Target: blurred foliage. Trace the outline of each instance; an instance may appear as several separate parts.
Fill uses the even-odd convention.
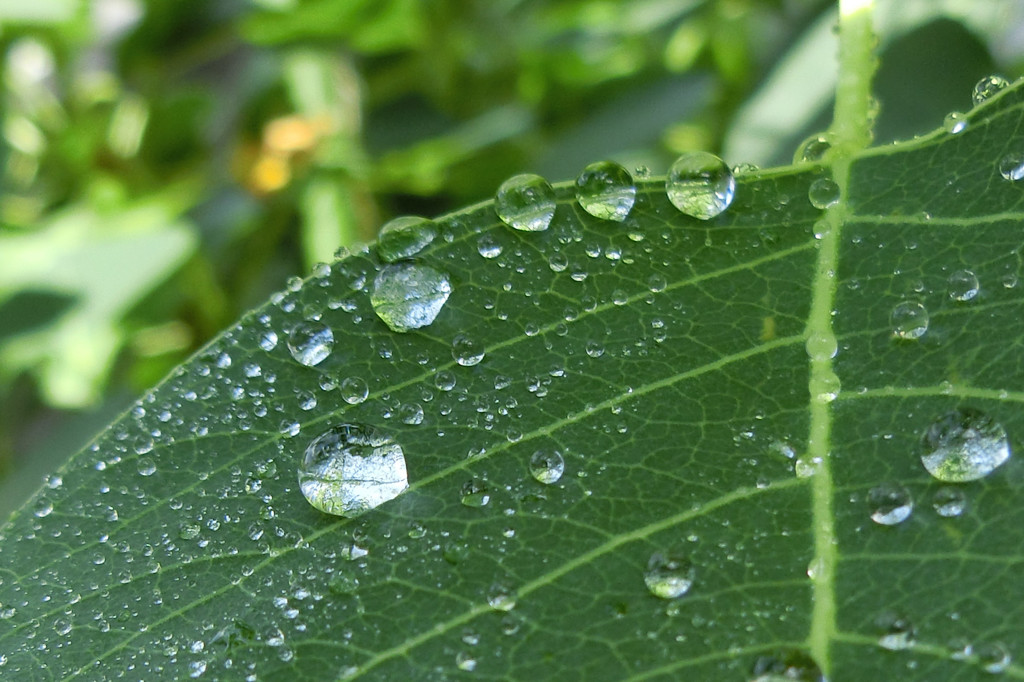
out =
[[[431,215],[488,197],[505,176],[530,169],[563,180],[600,157],[661,172],[678,152],[694,148],[723,152],[731,162],[786,163],[796,142],[826,123],[834,87],[834,5],[824,0],[242,0],[0,0],[0,131],[0,472],[8,472],[4,499],[13,507],[38,484],[38,472],[61,460],[139,391],[153,384],[224,326],[293,277],[347,245],[370,240],[383,220],[404,213]],[[879,142],[933,129],[951,107],[968,108],[970,84],[993,70],[1014,78],[1022,73],[1024,10],[1014,0],[880,0],[881,51],[888,53],[878,78]]]

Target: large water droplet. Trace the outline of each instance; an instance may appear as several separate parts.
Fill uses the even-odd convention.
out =
[[[504,223],[518,230],[529,231],[542,231],[548,228],[555,213],[556,203],[554,191],[551,186],[543,177],[532,174],[520,174],[510,178],[500,185],[495,197],[494,211]]]
[[[896,525],[906,520],[911,515],[913,508],[913,502],[909,492],[906,488],[895,482],[885,482],[871,489],[868,494],[868,500],[871,510],[871,519],[881,525]]]
[[[406,464],[402,448],[391,439],[372,427],[355,424],[343,424],[331,428],[313,440],[307,448],[298,473],[299,487],[309,503],[317,509],[326,513],[350,517],[363,513],[397,497],[408,485]]]
[[[466,366],[473,366],[479,364],[482,360],[485,354],[484,346],[465,334],[457,334],[454,338],[452,344],[452,354],[453,358],[459,365]]]
[[[547,451],[545,450],[537,450],[531,457],[529,465],[531,475],[539,482],[543,484],[552,484],[558,481],[564,473],[565,465],[562,455],[556,450]]]
[[[893,334],[896,338],[908,340],[918,339],[924,335],[928,328],[930,317],[928,311],[922,303],[915,301],[902,301],[893,308],[891,315],[891,322]]]
[[[1001,176],[1005,179],[1014,182],[1024,179],[1024,154],[1017,152],[1011,152],[1003,157],[999,162],[998,169]]]
[[[972,300],[978,295],[980,288],[980,284],[976,275],[970,270],[963,269],[953,272],[948,279],[948,291],[950,299],[956,301],[963,302]]]
[[[946,482],[959,482],[975,480],[985,477],[1009,459],[1011,453],[1005,428],[988,415],[972,408],[961,408],[942,415],[929,426],[923,437],[923,453],[920,458],[927,471],[936,479]]]
[[[581,207],[588,213],[598,218],[620,222],[626,219],[634,204],[636,197],[636,187],[631,176],[627,170],[618,164],[608,161],[603,161],[587,165],[576,180],[576,197]]]
[[[433,222],[425,218],[414,216],[404,216],[395,218],[384,225],[379,232],[377,246],[378,255],[386,262],[393,262],[414,256],[433,241],[437,234],[436,226]]]
[[[655,552],[650,558],[644,576],[645,583],[652,594],[663,599],[673,599],[682,596],[688,592],[692,586],[695,574],[695,570],[691,561],[685,556]]]
[[[706,152],[691,152],[682,155],[671,166],[666,179],[666,191],[670,202],[685,214],[703,220],[708,220],[720,214],[732,203],[735,192],[735,179],[729,167],[718,157]]]
[[[1000,92],[1009,86],[1009,82],[1003,77],[996,75],[991,75],[985,77],[978,81],[973,90],[972,97],[974,104],[978,105],[986,101]]]
[[[823,210],[828,208],[838,203],[840,198],[840,190],[838,185],[830,178],[817,178],[810,186],[808,192],[808,200],[814,207]]]
[[[452,291],[448,275],[428,265],[411,262],[387,265],[375,277],[371,294],[371,305],[378,316],[393,331],[404,332],[425,327],[435,320]]]
[[[826,682],[826,678],[818,665],[807,653],[794,649],[777,652],[769,656],[762,656],[756,659],[753,668],[751,682]]]
[[[289,335],[287,344],[290,352],[294,359],[306,366],[314,366],[322,362],[331,354],[334,344],[333,332],[328,326],[320,322],[310,321],[300,323],[293,328]]]

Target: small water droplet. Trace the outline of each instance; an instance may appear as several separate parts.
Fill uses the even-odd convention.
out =
[[[516,595],[514,590],[506,584],[501,582],[495,582],[490,588],[487,595],[487,600],[492,609],[498,611],[507,612],[512,610],[516,604]]]
[[[691,588],[694,580],[695,570],[692,563],[688,557],[675,554],[664,554],[656,551],[649,559],[644,576],[644,580],[647,587],[652,594],[663,599],[673,599],[685,595]]]
[[[933,494],[932,501],[933,507],[938,515],[945,517],[958,517],[963,513],[966,507],[966,498],[964,494],[960,489],[953,487],[944,487],[939,489]]]
[[[834,358],[838,352],[838,341],[834,334],[827,332],[814,332],[809,335],[805,344],[805,348],[808,355],[811,359],[819,359]]]
[[[556,204],[554,191],[549,183],[541,176],[532,174],[520,174],[512,177],[501,184],[495,196],[494,210],[500,219],[514,229],[525,231],[542,231],[548,228],[555,214]]]
[[[875,625],[882,633],[879,638],[879,645],[886,649],[894,651],[909,649],[916,643],[916,628],[910,620],[903,616],[887,611],[875,619]]]
[[[838,203],[840,198],[840,190],[838,184],[831,179],[822,177],[813,181],[808,190],[808,198],[810,203],[816,208],[823,210],[828,208]]]
[[[53,505],[51,501],[44,497],[38,500],[33,511],[34,517],[43,518],[49,515],[53,512]]]
[[[456,667],[460,670],[468,672],[475,670],[477,663],[476,657],[468,652],[461,651],[456,654]]]
[[[1008,668],[1012,661],[1012,657],[1008,650],[1002,645],[997,643],[985,643],[975,646],[974,651],[983,669],[987,672],[993,674],[1003,673]]]
[[[948,293],[951,300],[962,302],[969,301],[975,298],[979,294],[980,284],[978,278],[972,271],[964,269],[953,272],[948,279]]]
[[[273,350],[278,345],[278,336],[273,330],[267,330],[260,334],[258,343],[261,349],[268,352]]]
[[[422,406],[417,402],[406,403],[401,405],[398,410],[399,418],[404,424],[411,425],[418,425],[422,423],[424,418],[424,411]]]
[[[312,506],[326,513],[349,517],[358,515],[396,497],[409,486],[403,449],[391,439],[372,427],[354,424],[342,424],[331,428],[312,441],[306,450],[298,475],[301,492]]]
[[[485,355],[485,351],[482,345],[465,334],[457,334],[452,341],[452,357],[459,365],[466,366],[473,366],[479,364]]]
[[[377,248],[378,254],[382,260],[389,263],[414,256],[421,251],[435,239],[437,232],[435,224],[428,219],[416,216],[402,216],[393,219],[381,227],[378,235]]]
[[[1009,82],[1003,77],[996,75],[989,75],[978,81],[972,92],[972,99],[975,105],[979,105],[988,100],[1009,86]]]
[[[735,179],[729,167],[718,157],[706,152],[691,152],[682,155],[675,161],[669,170],[666,180],[666,192],[671,203],[684,214],[703,220],[709,220],[726,210],[732,202],[735,194]]]
[[[868,500],[871,510],[871,519],[881,525],[889,526],[898,524],[910,517],[913,509],[913,502],[909,492],[905,487],[895,482],[885,482],[871,489],[868,494]]]
[[[427,265],[411,262],[388,265],[378,273],[374,281],[370,299],[375,313],[392,331],[404,332],[425,327],[434,321],[453,291],[447,274]]]
[[[944,117],[943,126],[944,130],[950,134],[958,134],[967,128],[968,122],[963,113],[954,111],[949,113]]]
[[[928,329],[930,318],[928,311],[922,303],[915,301],[902,301],[893,308],[890,318],[894,337],[901,339],[908,340],[918,339],[924,335]]]
[[[1024,179],[1024,154],[1017,152],[1011,152],[1003,157],[999,162],[998,166],[998,170],[1001,176],[1005,179],[1014,182]]]
[[[529,467],[531,475],[539,482],[543,484],[552,484],[558,481],[564,473],[565,465],[562,455],[556,450],[547,451],[545,450],[538,450],[531,456]]]
[[[817,663],[805,652],[795,649],[787,649],[770,655],[758,657],[753,666],[751,682],[827,682],[826,678]]]
[[[57,618],[54,622],[53,626],[56,633],[62,636],[68,635],[72,630],[72,624],[69,618]]]
[[[576,180],[576,197],[581,207],[588,213],[598,218],[620,222],[626,219],[635,202],[637,189],[628,171],[618,164],[608,161],[602,161],[586,166]]]
[[[346,573],[335,573],[328,582],[328,589],[334,594],[343,596],[348,595],[355,594],[358,588],[359,582],[356,577]]]
[[[292,357],[303,365],[312,367],[320,363],[330,355],[334,346],[334,338],[332,330],[326,325],[320,322],[308,321],[297,324],[290,332],[287,344]]]
[[[197,538],[201,533],[201,528],[200,524],[193,521],[191,521],[180,524],[178,534],[179,538],[183,540],[192,540]]]
[[[804,140],[798,145],[794,155],[794,163],[809,162],[815,163],[821,161],[832,146],[832,136],[827,133],[818,133],[810,136]]]
[[[153,459],[146,457],[138,459],[137,466],[137,470],[139,474],[146,477],[151,476],[158,470]]]
[[[477,246],[478,252],[483,258],[490,259],[498,258],[504,250],[502,246],[491,234],[484,234],[479,238]]]
[[[478,508],[485,506],[489,503],[490,499],[489,491],[485,483],[476,479],[472,479],[464,483],[460,491],[460,502],[467,507]]]
[[[359,377],[348,377],[341,382],[340,387],[341,395],[344,401],[352,405],[356,405],[365,401],[369,393],[369,388],[365,380]]]
[[[929,426],[922,439],[923,449],[921,460],[927,471],[938,480],[946,482],[960,482],[980,479],[990,474],[1009,459],[1011,453],[1006,432],[1002,425],[983,412],[970,408],[961,408],[942,415]]]
[[[457,385],[457,379],[453,372],[442,370],[435,375],[434,386],[443,392],[451,392]]]

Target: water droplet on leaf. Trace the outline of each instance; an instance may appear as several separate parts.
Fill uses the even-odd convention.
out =
[[[354,424],[343,424],[331,428],[312,441],[306,450],[298,476],[301,491],[311,505],[323,512],[347,517],[356,516],[396,497],[409,486],[403,449],[387,436],[372,427]]]
[[[868,500],[871,510],[871,519],[881,525],[896,525],[910,517],[913,509],[913,502],[908,490],[900,484],[893,482],[885,482],[871,489],[868,494]]]
[[[650,556],[644,576],[645,583],[652,594],[663,599],[673,599],[685,595],[691,588],[694,580],[695,570],[689,558],[679,555],[656,552]]]
[[[620,222],[626,219],[634,204],[636,197],[636,187],[631,176],[627,170],[618,164],[608,161],[603,161],[587,165],[576,180],[576,197],[581,207],[588,213],[598,218]]]
[[[952,487],[943,487],[936,491],[932,498],[933,507],[938,515],[945,517],[958,517],[963,513],[966,507],[966,499],[964,494],[960,489]]]
[[[432,323],[440,312],[452,291],[448,275],[428,265],[410,262],[386,266],[375,277],[371,294],[371,305],[378,316],[392,331],[403,332],[424,327]]]
[[[985,77],[978,81],[973,90],[972,94],[972,98],[975,105],[979,105],[991,98],[1009,86],[1009,82],[1003,77],[996,75],[991,75]]]
[[[306,366],[314,366],[322,362],[331,354],[334,344],[334,338],[332,330],[321,322],[308,321],[300,323],[293,328],[289,335],[287,344],[290,352],[294,359]]]
[[[735,190],[735,179],[729,167],[718,157],[706,152],[690,152],[679,157],[670,168],[666,180],[666,192],[671,203],[684,214],[703,220],[708,220],[722,213],[733,201]]]
[[[963,302],[972,300],[978,295],[980,287],[979,281],[976,275],[970,270],[963,269],[954,272],[948,277],[949,296],[951,300]]]
[[[902,301],[893,308],[890,318],[894,336],[900,339],[911,340],[920,338],[926,333],[930,319],[928,311],[922,303],[915,301]]]
[[[452,344],[452,357],[459,365],[466,366],[473,366],[479,364],[483,359],[485,352],[483,346],[465,334],[457,334],[454,338]]]
[[[481,481],[474,479],[466,482],[462,487],[460,493],[460,500],[463,505],[474,508],[479,508],[487,505],[490,500],[490,496],[487,486]]]
[[[490,587],[487,597],[488,603],[493,610],[505,612],[511,611],[516,606],[516,598],[515,591],[505,584],[501,582],[496,582]]]
[[[1012,661],[1012,656],[1002,644],[979,644],[974,650],[983,669],[987,672],[993,674],[1003,673],[1008,668]]]
[[[520,174],[510,178],[500,185],[495,197],[494,209],[500,219],[514,229],[525,231],[542,231],[548,228],[555,213],[556,203],[554,191],[549,183],[540,176],[532,174]]]
[[[1014,182],[1024,179],[1024,154],[1017,152],[1011,152],[1003,157],[999,162],[998,169],[1001,176],[1005,179]]]
[[[817,663],[805,652],[793,649],[773,653],[773,655],[757,657],[753,666],[751,682],[828,682]]]
[[[968,122],[964,115],[960,112],[953,111],[944,117],[943,126],[944,130],[951,134],[958,134],[967,128]]]
[[[414,216],[402,216],[393,219],[384,225],[379,232],[377,246],[377,252],[382,260],[389,263],[414,256],[433,241],[437,234],[436,226],[433,222],[425,218]]]
[[[496,258],[501,255],[503,248],[501,245],[492,235],[485,234],[480,237],[477,244],[478,252],[483,258],[490,259]]]
[[[816,208],[823,210],[828,208],[838,203],[840,198],[840,190],[838,185],[830,178],[819,178],[812,182],[808,191],[808,198],[810,203]]]
[[[916,628],[910,620],[898,614],[887,612],[875,619],[875,624],[882,632],[879,638],[879,645],[886,649],[895,651],[908,649],[916,643]]]
[[[539,482],[543,484],[552,484],[558,481],[564,473],[565,464],[562,455],[556,450],[548,451],[540,450],[533,453],[530,460],[529,466],[531,475]]]
[[[273,330],[267,330],[260,335],[258,343],[261,349],[268,352],[276,348],[278,341],[278,336]]]
[[[476,657],[468,652],[459,652],[456,656],[456,667],[460,670],[468,672],[475,670],[477,663]]]
[[[920,458],[927,471],[938,480],[946,482],[960,482],[980,479],[988,475],[1010,458],[1010,449],[1005,428],[988,415],[972,408],[961,408],[942,415],[929,426],[923,437],[923,453]]]
[[[798,145],[794,155],[794,163],[809,162],[816,162],[821,161],[832,146],[832,138],[830,134],[826,133],[818,133],[810,136],[804,140]]]

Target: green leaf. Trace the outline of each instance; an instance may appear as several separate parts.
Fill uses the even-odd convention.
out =
[[[517,233],[499,222],[489,201],[437,219],[438,235],[416,258],[451,281],[451,295],[432,324],[396,335],[373,313],[369,292],[383,263],[368,249],[322,267],[226,332],[71,460],[5,528],[0,545],[0,674],[11,679],[450,679],[470,670],[480,679],[749,679],[762,674],[787,679],[814,663],[834,679],[988,679],[987,667],[1023,678],[1020,586],[1023,468],[1016,456],[981,479],[948,486],[921,465],[926,430],[953,410],[978,410],[1007,431],[1011,452],[1021,447],[1020,220],[1024,191],[999,173],[1007,155],[1020,154],[1024,87],[1014,86],[969,113],[965,129],[826,160],[741,175],[729,210],[706,222],[686,217],[668,203],[661,178],[638,182],[637,204],[623,224],[594,219],[575,203],[572,182],[555,186],[558,207],[549,230]],[[377,434],[402,448],[411,484],[403,493],[355,518],[330,517],[309,505],[298,488],[297,470],[311,441],[331,432]],[[915,508],[901,523],[872,521],[880,489],[906,490]],[[926,331],[893,335],[893,310],[901,304],[918,304],[930,314]],[[295,351],[312,323],[330,327],[334,345],[326,358]],[[531,471],[557,452],[565,468],[557,481]],[[844,196],[824,212],[823,190],[832,170]],[[961,495],[967,510],[953,517],[935,511],[938,501]],[[484,351],[475,365],[457,350],[468,341]]]

